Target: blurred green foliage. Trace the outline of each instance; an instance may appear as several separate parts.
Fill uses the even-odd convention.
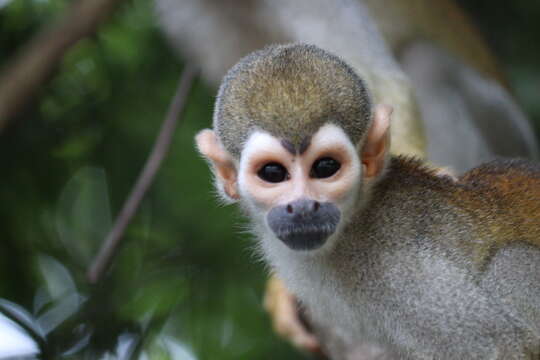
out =
[[[16,312],[26,310],[30,323],[59,323],[49,337],[51,350],[68,348],[78,339],[89,339],[75,358],[96,359],[108,351],[111,357],[119,342],[125,344],[134,339],[151,359],[295,359],[304,358],[274,336],[261,306],[265,271],[250,252],[251,242],[235,209],[218,206],[211,192],[211,181],[206,165],[193,150],[193,135],[210,123],[213,104],[213,91],[198,82],[191,94],[184,120],[176,134],[172,149],[143,205],[128,230],[122,248],[106,281],[98,287],[91,287],[84,278],[89,262],[111,225],[145,161],[165,113],[182,69],[181,61],[170,49],[156,26],[150,0],[133,0],[123,5],[97,35],[82,41],[69,51],[50,81],[0,136],[0,298],[7,299],[22,308],[11,307]],[[522,0],[511,4],[501,1],[462,2],[475,15],[502,59],[519,99],[538,126],[540,122],[540,104],[535,97],[540,91],[539,51],[536,45],[540,27],[531,14],[540,14],[540,5]],[[64,0],[0,0],[0,66],[4,65],[41,26],[51,21],[69,3]],[[66,299],[73,299],[70,306],[77,312],[54,311]]]

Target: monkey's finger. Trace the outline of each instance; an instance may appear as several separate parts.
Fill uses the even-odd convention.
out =
[[[296,321],[288,325],[289,335],[289,340],[293,345],[299,349],[310,352],[315,353],[320,353],[322,352],[318,341],[315,336],[305,330],[305,328],[300,325],[298,327],[299,322],[297,318]]]
[[[316,337],[306,329],[298,316],[297,302],[293,295],[289,293],[282,282],[276,276],[272,276],[268,282],[264,302],[265,309],[269,312],[274,330],[279,335],[292,343],[296,347],[302,350],[310,352],[320,352],[320,347]]]

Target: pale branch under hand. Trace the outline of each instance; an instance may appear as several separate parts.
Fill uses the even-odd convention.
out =
[[[46,26],[27,44],[20,51],[0,73],[0,133],[11,118],[27,103],[37,90],[49,77],[52,72],[61,60],[67,50],[81,39],[94,33],[101,22],[112,13],[119,0],[78,0],[71,5],[55,24]]]
[[[144,166],[138,178],[136,183],[123,206],[112,228],[105,239],[99,252],[87,273],[88,281],[96,284],[108,268],[119,247],[123,235],[132,218],[136,212],[145,194],[152,183],[155,176],[163,160],[169,149],[180,114],[185,106],[186,100],[198,71],[193,65],[187,64],[184,69],[175,95],[172,101],[151,153]]]

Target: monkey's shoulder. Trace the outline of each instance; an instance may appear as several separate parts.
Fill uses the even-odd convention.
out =
[[[463,175],[457,180],[454,196],[478,201],[477,206],[497,206],[513,213],[525,211],[529,217],[540,219],[540,163],[519,159],[497,159],[474,168]]]
[[[540,247],[540,164],[520,159],[498,159],[476,167],[457,179],[439,174],[437,169],[430,167],[420,160],[409,157],[398,156],[391,159],[386,180],[380,184],[379,190],[392,192],[392,198],[413,205],[412,213],[421,208],[421,218],[425,220],[427,212],[448,211],[460,218],[475,234],[470,234],[479,248],[474,251],[482,259],[495,244],[499,244],[497,248],[515,242],[523,242]]]
[[[399,182],[399,188],[409,192],[413,188],[420,188],[437,191],[441,191],[453,186],[455,181],[452,177],[440,174],[439,169],[431,167],[421,160],[413,156],[401,155],[391,157],[386,178],[390,187],[394,187]]]
[[[479,166],[471,170],[458,179],[451,197],[456,202],[470,214],[479,229],[496,243],[503,244],[519,241],[525,242],[533,245],[540,246],[540,164],[522,159],[498,159]]]
[[[472,169],[459,178],[458,183],[465,184],[474,188],[480,188],[484,190],[494,189],[512,194],[518,189],[537,190],[540,186],[540,163],[535,162],[523,159],[508,159],[500,158],[484,164]]]
[[[416,187],[425,190],[431,190],[440,194],[446,199],[454,200],[469,199],[471,205],[481,207],[491,200],[505,205],[510,209],[515,206],[530,205],[528,209],[537,208],[540,204],[540,163],[522,159],[497,159],[472,169],[457,179],[440,173],[437,168],[431,167],[424,162],[414,157],[404,156],[391,157],[386,180],[389,186],[395,187],[397,182],[401,191],[409,191]],[[540,216],[540,214],[530,214],[536,216]],[[385,185],[384,181],[381,185]]]

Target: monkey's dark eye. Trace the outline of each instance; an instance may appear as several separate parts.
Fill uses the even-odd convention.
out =
[[[278,163],[273,162],[265,165],[257,172],[258,176],[263,180],[272,183],[278,183],[283,181],[288,178],[288,173],[284,166]]]
[[[316,178],[327,178],[333,175],[340,169],[341,165],[338,161],[329,157],[325,157],[317,160],[313,165],[310,174],[311,177]]]

